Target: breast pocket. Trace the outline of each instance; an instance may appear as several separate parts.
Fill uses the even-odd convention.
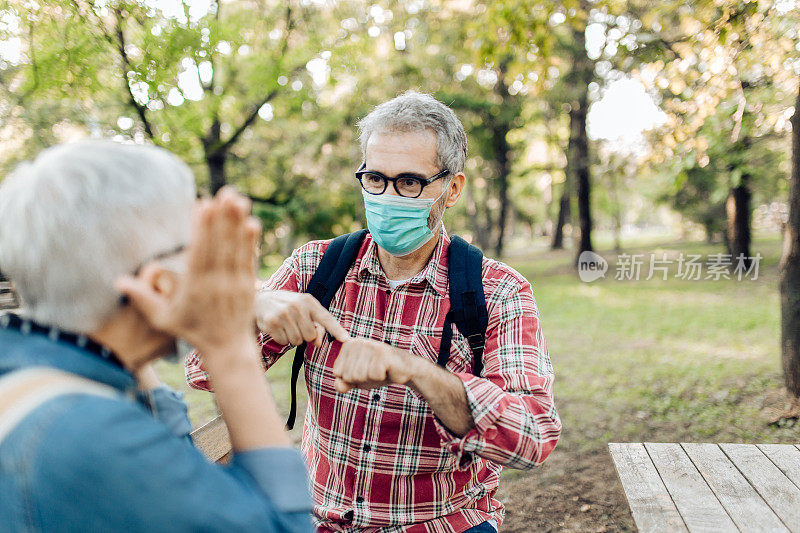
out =
[[[466,339],[454,325],[449,357],[446,368],[452,372],[472,372],[473,367],[472,362],[472,354]],[[435,336],[419,334],[414,337],[411,348],[412,353],[436,363],[438,358],[442,340],[440,335]]]

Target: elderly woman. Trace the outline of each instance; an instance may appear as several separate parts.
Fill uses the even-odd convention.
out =
[[[22,304],[20,315],[0,315],[0,523],[4,531],[41,530],[100,531],[160,530],[181,531],[311,530],[305,469],[298,453],[290,448],[263,375],[253,334],[254,254],[260,227],[249,215],[248,201],[225,189],[213,199],[196,202],[192,174],[184,164],[162,149],[99,140],[52,147],[0,183],[0,268],[14,283]],[[160,384],[149,364],[174,352],[179,339],[200,349],[235,450],[229,467],[211,464],[191,445],[186,407],[175,393]]]

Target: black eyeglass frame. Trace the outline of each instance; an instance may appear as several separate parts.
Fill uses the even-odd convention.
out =
[[[418,198],[423,192],[425,187],[437,180],[446,176],[451,173],[449,169],[444,169],[440,172],[428,178],[424,178],[410,173],[403,173],[393,177],[389,177],[379,172],[370,170],[370,171],[365,170],[367,163],[363,163],[355,173],[355,177],[359,182],[363,190],[372,195],[381,195],[385,193],[388,187],[388,183],[391,182],[395,190],[399,196],[409,198]],[[413,179],[419,181],[421,185],[419,193],[415,196],[408,196],[401,193],[397,186],[397,179]],[[362,179],[364,174],[374,174],[380,177],[384,180],[384,189],[380,192],[371,192],[365,188]]]
[[[133,272],[133,276],[138,276],[146,264],[152,261],[156,261],[165,259],[171,256],[176,255],[186,250],[187,246],[186,244],[181,244],[173,248],[153,255],[139,264]],[[127,295],[121,295],[119,301],[120,305],[126,305],[130,303]]]
[[[168,250],[155,254],[144,261],[134,270],[133,275],[138,276],[144,266],[149,262],[162,260],[174,255],[176,255],[186,250],[187,246],[186,244],[181,244]]]

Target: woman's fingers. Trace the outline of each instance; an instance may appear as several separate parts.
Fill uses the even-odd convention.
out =
[[[242,241],[239,249],[238,258],[238,268],[242,271],[252,275],[256,274],[255,269],[256,259],[261,232],[261,224],[259,220],[253,217],[247,217],[244,223],[242,235]]]
[[[187,266],[188,272],[193,273],[205,271],[213,264],[213,253],[209,248],[201,245],[210,240],[210,228],[212,217],[213,206],[211,200],[207,199],[201,199],[196,204],[192,214],[192,229],[191,238],[187,253]]]
[[[201,272],[208,273],[221,271],[255,273],[255,254],[261,229],[260,222],[249,215],[251,202],[237,193],[231,187],[223,187],[214,198],[200,200],[196,206],[193,227],[193,236],[190,248],[189,270],[197,273]]]
[[[240,240],[241,222],[243,218],[241,211],[241,204],[235,192],[230,187],[223,187],[213,199],[218,205],[218,214],[215,218],[212,227],[211,241],[199,244],[214,247],[216,251],[216,267],[228,271],[235,271],[237,267],[237,257]]]

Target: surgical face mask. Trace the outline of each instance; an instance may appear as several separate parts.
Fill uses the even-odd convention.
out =
[[[434,199],[410,198],[387,194],[374,195],[362,190],[364,201],[368,228],[372,237],[376,244],[393,256],[401,257],[414,252],[427,243],[434,235],[428,224],[430,213],[433,206],[445,193]],[[433,227],[441,223],[441,218]]]
[[[164,360],[170,363],[183,363],[191,352],[192,353],[195,349],[192,345],[182,339],[178,338],[175,341],[175,346],[173,352],[163,357]]]

